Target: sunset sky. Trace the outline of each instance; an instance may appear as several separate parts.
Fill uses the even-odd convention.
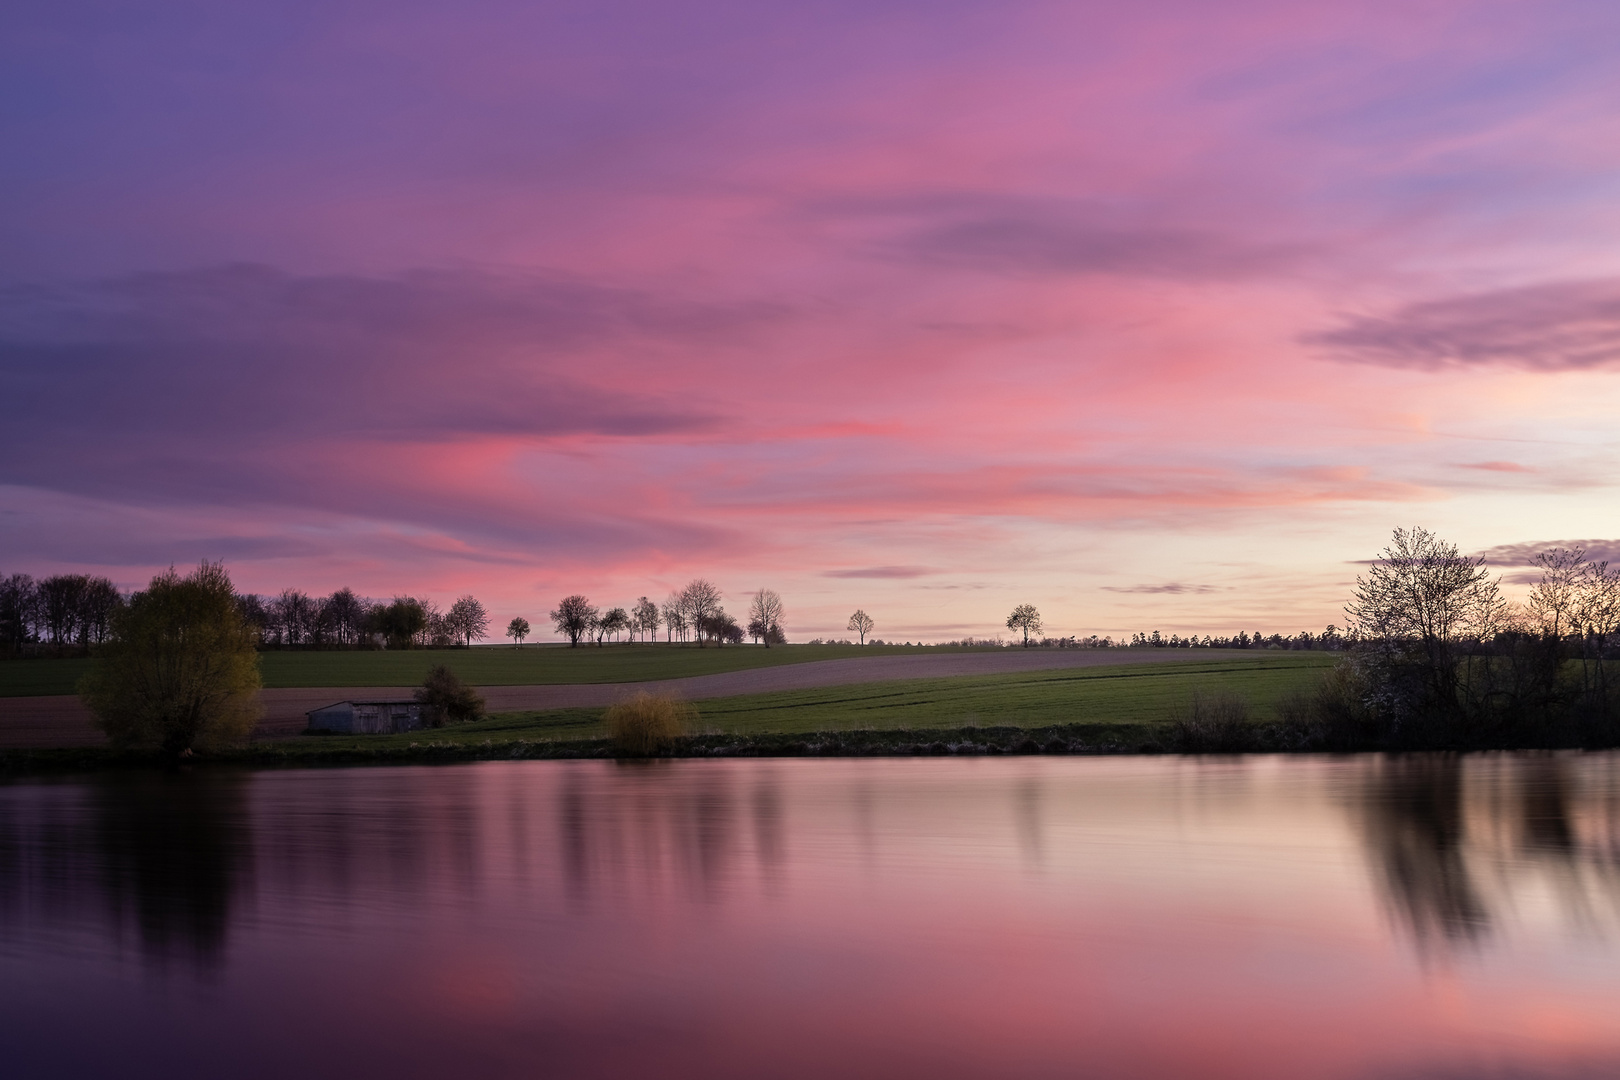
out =
[[[1620,5],[1611,0],[1307,3],[1296,0],[997,3],[302,2],[13,0],[0,53],[0,573],[95,572],[134,588],[162,566],[223,558],[242,590],[479,596],[500,625],[519,613],[538,623],[565,592],[619,605],[708,576],[738,614],[761,585],[784,595],[792,640],[837,632],[858,605],[887,640],[943,640],[995,632],[1015,603],[1035,603],[1053,634],[1319,629],[1336,621],[1358,568],[1398,525],[1424,524],[1518,580],[1538,545],[1579,540],[1620,559]]]

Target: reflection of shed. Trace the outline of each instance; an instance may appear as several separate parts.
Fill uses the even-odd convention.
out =
[[[384,700],[343,701],[307,713],[310,730],[343,733],[389,733],[415,730],[423,726],[423,705],[412,699],[382,699]]]

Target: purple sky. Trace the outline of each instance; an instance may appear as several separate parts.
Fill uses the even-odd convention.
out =
[[[91,570],[137,586],[157,567],[223,557],[243,589],[478,594],[497,616],[539,618],[567,591],[622,604],[707,575],[740,607],[763,584],[784,593],[793,638],[838,631],[856,605],[874,614],[882,638],[938,640],[993,631],[1015,603],[1036,603],[1053,633],[1320,628],[1340,615],[1357,567],[1397,525],[1424,524],[1515,574],[1537,544],[1620,537],[1615,481],[1620,337],[1620,7],[1604,2],[985,4],[91,4],[56,1],[10,5],[0,62],[0,572]]]

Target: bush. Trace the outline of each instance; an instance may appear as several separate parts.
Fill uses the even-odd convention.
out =
[[[221,564],[205,562],[183,579],[172,568],[153,578],[147,590],[135,594],[112,618],[111,640],[100,649],[101,662],[81,684],[81,694],[114,746],[156,747],[173,754],[242,741],[250,735],[260,713],[257,692],[261,687],[255,629],[243,619],[228,575]]]
[[[684,733],[696,714],[692,706],[666,696],[656,696],[641,692],[627,700],[617,703],[606,710],[603,717],[610,741],[622,753],[645,756],[665,748]]]
[[[447,723],[466,723],[480,719],[484,716],[485,700],[474,689],[466,685],[445,665],[437,665],[432,669],[421,687],[415,693],[416,700],[424,706],[425,720],[430,726],[440,727]]]
[[[1207,692],[1195,690],[1189,703],[1174,712],[1169,722],[1168,733],[1172,743],[1177,749],[1194,752],[1237,752],[1252,749],[1256,734],[1255,727],[1250,720],[1248,704],[1242,697],[1229,692]]]

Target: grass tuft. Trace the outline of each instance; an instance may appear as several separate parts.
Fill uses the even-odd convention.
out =
[[[616,750],[626,755],[647,756],[668,748],[685,733],[690,723],[696,719],[696,710],[690,705],[667,696],[657,696],[642,692],[608,708],[602,717],[611,743]]]

